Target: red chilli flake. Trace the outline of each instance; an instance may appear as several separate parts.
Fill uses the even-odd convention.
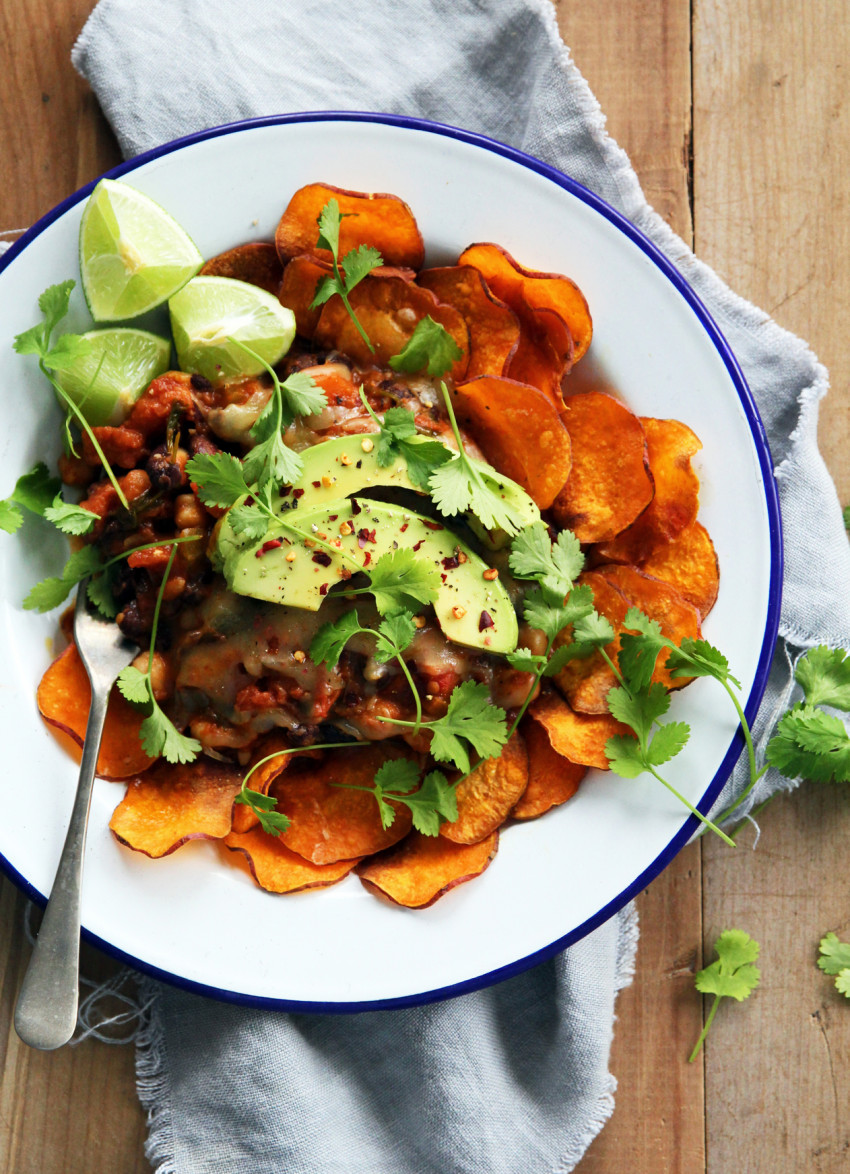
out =
[[[424,538],[418,542],[412,547],[413,552],[418,552],[424,542]]]
[[[364,554],[364,561],[363,565],[368,566],[372,560],[372,556],[371,552],[367,551]]]
[[[490,628],[494,627],[494,621],[491,615],[486,610],[482,610],[479,621],[478,630],[482,632]]]
[[[328,583],[323,583],[319,588],[319,592],[320,596],[325,596],[328,591]]]
[[[274,549],[281,547],[282,543],[282,539],[275,539],[265,542],[255,553],[255,557],[260,558],[265,554]]]
[[[314,480],[311,485],[315,488],[319,488],[321,484],[322,483],[318,480]]]
[[[358,531],[358,544],[361,549],[363,549],[366,542],[376,543],[376,530],[374,527],[371,531],[364,527]]]
[[[356,499],[351,499],[351,511],[352,515],[356,515],[361,512],[361,508]]]
[[[330,565],[332,561],[331,557],[327,552],[320,551],[313,554],[312,557],[313,562],[325,567]]]
[[[455,569],[461,564],[456,554],[442,559],[442,566],[447,570]]]
[[[298,489],[293,489],[293,497],[296,499],[300,499],[304,494],[305,490],[302,488]]]
[[[329,521],[331,522],[336,521],[339,515],[338,514],[334,514],[329,516]]]
[[[441,573],[440,577],[443,584],[447,583],[447,574],[445,573]]]
[[[424,525],[429,529],[435,531],[440,531],[444,529],[442,525],[433,521],[425,520]]]

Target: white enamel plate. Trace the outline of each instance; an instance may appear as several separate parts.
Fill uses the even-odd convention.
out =
[[[527,268],[566,273],[581,286],[594,316],[594,340],[575,377],[615,389],[638,415],[681,418],[704,443],[695,464],[702,482],[700,518],[715,542],[721,569],[720,597],[705,626],[705,635],[727,654],[752,716],[762,695],[778,623],[781,550],[777,501],[760,421],[734,359],[708,315],[676,272],[634,228],[579,185],[519,152],[454,129],[385,116],[320,114],[265,120],[222,128],[159,149],[112,171],[159,202],[185,227],[206,257],[245,241],[270,239],[289,196],[303,184],[318,180],[349,190],[393,192],[413,207],[428,247],[427,264],[451,264],[472,241],[498,241]],[[98,781],[92,803],[82,918],[87,936],[149,973],[214,997],[301,1010],[351,1010],[422,1002],[470,990],[516,973],[577,940],[614,913],[668,863],[698,825],[669,793],[648,776],[629,782],[609,773],[590,772],[573,801],[535,821],[505,828],[497,857],[481,877],[452,891],[428,910],[408,911],[379,902],[353,877],[328,889],[281,897],[263,893],[210,842],[194,841],[158,861],[120,847],[108,830],[109,816],[124,792],[120,784]],[[63,541],[30,518],[16,537],[0,534],[2,633],[0,731],[7,761],[0,793],[0,851],[6,871],[38,901],[50,889],[72,801],[77,768],[37,715],[34,692],[51,655],[58,618],[25,612],[20,603],[33,583],[64,564]],[[5,495],[34,461],[59,455],[59,413],[33,361],[13,354],[12,337],[38,321],[37,297],[48,284],[78,278],[77,234],[88,187],[75,194],[18,242],[0,263],[0,445]],[[732,707],[716,682],[703,680],[674,696],[671,715],[692,725],[691,743],[669,767],[669,780],[705,811],[716,796],[740,750]],[[84,328],[87,319],[78,289],[68,328]]]

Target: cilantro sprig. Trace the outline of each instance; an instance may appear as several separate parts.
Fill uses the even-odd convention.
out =
[[[70,438],[70,420],[74,420],[88,437],[124,508],[130,507],[115,474],[105,456],[91,426],[78,406],[56,380],[52,372],[71,368],[78,360],[91,352],[91,344],[79,335],[71,333],[62,334],[52,345],[51,338],[57,326],[68,313],[71,293],[76,284],[72,279],[49,287],[39,296],[38,303],[44,320],[15,337],[14,348],[18,354],[37,356],[41,371],[53,387],[66,412],[66,432]]]
[[[760,970],[755,964],[758,958],[760,949],[759,944],[744,931],[733,929],[723,932],[714,944],[717,959],[695,975],[696,989],[702,993],[714,994],[715,998],[701,1033],[689,1058],[689,1062],[693,1062],[699,1053],[716,1014],[721,998],[730,997],[739,1002],[747,998],[760,982]]]
[[[340,214],[338,200],[332,198],[324,207],[317,220],[319,231],[317,246],[330,250],[332,257],[333,274],[322,278],[317,285],[311,308],[316,308],[324,304],[334,295],[338,294],[354,324],[370,351],[374,353],[375,349],[351,305],[349,295],[358,284],[372,271],[383,264],[381,254],[373,246],[361,245],[348,252],[340,262],[339,255],[339,233],[342,219],[352,214]]]
[[[420,781],[421,769],[410,759],[400,758],[387,761],[377,770],[372,787],[346,783],[352,789],[373,793],[379,809],[382,826],[387,830],[393,823],[397,814],[393,804],[407,806],[411,812],[414,828],[424,835],[437,836],[442,822],[452,822],[459,818],[455,790],[440,771],[431,771]]]
[[[441,376],[447,373],[455,362],[462,358],[464,352],[457,344],[453,337],[443,326],[432,319],[430,315],[426,315],[417,324],[411,336],[401,351],[388,359],[391,369],[413,373],[425,370],[429,376]]]
[[[524,522],[515,509],[505,500],[503,488],[495,478],[490,477],[471,462],[465,451],[446,384],[442,381],[441,390],[458,450],[451,458],[433,471],[429,480],[429,487],[434,503],[442,514],[449,517],[472,511],[486,529],[500,529],[513,536],[523,529]]]
[[[382,420],[372,409],[365,394],[361,388],[361,400],[370,416],[379,429],[376,446],[376,457],[379,468],[386,468],[398,459],[404,460],[410,480],[424,493],[428,493],[431,475],[439,467],[451,459],[452,453],[441,441],[417,437],[414,412],[402,406],[387,409]]]
[[[152,677],[156,640],[163,597],[177,551],[176,543],[172,548],[157,595],[150,636],[150,646],[147,668],[144,674],[132,664],[122,670],[117,679],[119,689],[124,697],[132,703],[150,705],[150,711],[140,727],[140,737],[145,752],[152,758],[163,757],[170,763],[188,763],[193,761],[202,749],[200,741],[180,733],[155,699]]]
[[[850,999],[850,944],[840,941],[834,932],[829,932],[821,940],[819,944],[819,952],[820,956],[817,961],[818,967],[828,975],[834,976],[836,989],[846,997]]]

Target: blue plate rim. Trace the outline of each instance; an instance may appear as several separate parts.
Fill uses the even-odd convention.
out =
[[[651,260],[687,302],[722,359],[741,402],[754,444],[763,481],[769,529],[771,564],[765,632],[753,684],[744,709],[749,723],[753,722],[766,687],[779,628],[783,569],[782,530],[778,493],[767,436],[758,410],[739,363],[708,310],[677,268],[640,229],[598,195],[558,169],[522,151],[478,133],[416,117],[375,112],[329,110],[298,112],[241,120],[214,127],[170,141],[119,164],[74,192],[44,215],[0,256],[0,273],[52,223],[89,195],[101,178],[117,179],[156,159],[205,140],[273,125],[336,121],[381,124],[455,139],[507,158],[544,177],[582,201],[614,225]],[[112,957],[154,978],[186,991],[238,1005],[290,1012],[348,1014],[423,1005],[473,992],[518,975],[563,951],[603,924],[660,874],[701,825],[692,814],[665,847],[632,883],[587,920],[547,946],[509,964],[467,980],[412,995],[357,1002],[308,1002],[249,995],[189,980],[144,962],[83,928],[83,938]],[[708,814],[746,744],[739,728],[711,782],[696,805],[703,814]],[[0,870],[34,902],[44,907],[47,899],[0,854]]]

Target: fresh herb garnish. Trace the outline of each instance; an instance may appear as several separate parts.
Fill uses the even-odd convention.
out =
[[[819,945],[820,956],[817,961],[818,967],[827,974],[835,977],[835,988],[846,997],[850,999],[850,944],[841,942],[835,933],[829,932],[824,936]]]
[[[408,372],[418,372],[424,370],[431,376],[442,376],[450,370],[454,362],[462,358],[463,352],[449,332],[427,314],[417,325],[401,352],[389,358],[389,365],[392,369]]]
[[[315,308],[324,304],[335,294],[339,294],[347,312],[370,351],[374,353],[375,349],[350,304],[349,295],[359,282],[384,262],[378,250],[371,246],[361,245],[347,253],[340,263],[339,256],[339,236],[341,220],[350,214],[340,214],[338,200],[332,198],[324,207],[318,218],[319,233],[317,247],[329,249],[332,255],[333,274],[322,278],[317,285],[311,308]]]
[[[382,421],[371,408],[365,394],[361,388],[360,397],[368,413],[379,429],[376,445],[376,459],[379,467],[386,468],[399,458],[405,461],[409,478],[419,489],[426,493],[430,492],[429,484],[432,472],[451,459],[452,453],[440,440],[417,438],[414,413],[406,408],[399,406],[387,409]]]
[[[38,357],[40,369],[53,387],[66,412],[66,432],[70,437],[69,424],[72,417],[88,437],[124,508],[129,508],[128,502],[114,473],[89,423],[75,402],[62,388],[50,372],[71,368],[82,357],[90,353],[92,344],[77,334],[63,333],[51,347],[51,337],[58,324],[68,313],[71,293],[76,284],[72,279],[50,287],[39,296],[38,305],[44,317],[42,322],[15,337],[14,348],[21,355],[33,354]]]
[[[117,679],[118,686],[123,696],[130,702],[149,705],[151,710],[140,727],[140,738],[145,752],[152,758],[163,757],[170,763],[188,763],[194,761],[202,748],[200,741],[180,733],[158,704],[154,694],[152,675],[160,612],[165,590],[178,548],[174,543],[157,595],[150,636],[150,645],[147,668],[144,674],[132,664],[122,670]]]
[[[421,833],[432,837],[438,835],[441,822],[454,822],[458,817],[455,789],[440,771],[429,772],[420,783],[420,767],[410,759],[400,758],[385,762],[375,774],[374,785],[369,787],[351,784],[344,784],[354,789],[373,793],[377,802],[383,828],[387,829],[393,824],[396,814],[392,802],[406,806],[410,809],[414,828]]]
[[[843,721],[818,707],[825,705],[843,711],[850,711],[850,655],[844,650],[818,646],[801,657],[795,669],[795,678],[804,691],[804,700],[790,709],[780,721],[766,749],[767,762],[789,778],[801,777],[820,782],[850,782],[850,736]]]
[[[747,998],[760,981],[760,970],[754,965],[759,955],[760,945],[742,930],[724,930],[713,946],[718,958],[695,975],[696,989],[703,993],[716,995],[702,1031],[689,1058],[692,1063],[697,1057],[712,1023],[721,999],[728,996],[740,1002]]]
[[[470,511],[474,513],[486,529],[500,529],[513,536],[523,529],[523,520],[509,503],[505,501],[503,488],[496,479],[474,465],[465,452],[447,387],[443,381],[441,388],[451,426],[458,448],[457,453],[431,473],[429,485],[434,502],[444,516],[452,516]]]

